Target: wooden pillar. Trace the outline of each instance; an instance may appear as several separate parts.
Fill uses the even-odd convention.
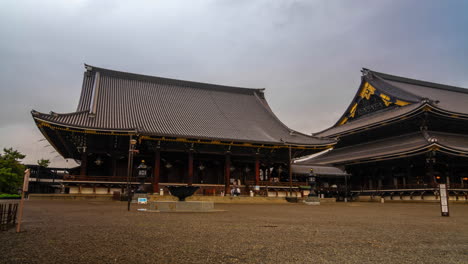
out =
[[[230,186],[230,176],[231,170],[230,172],[231,162],[231,153],[229,152],[228,151],[225,155],[225,192],[224,194],[226,197],[229,192]]]
[[[433,186],[437,183],[435,183],[434,170],[433,162],[429,162],[427,165],[427,173],[429,180],[428,178],[428,183],[432,186]]]
[[[289,169],[288,167],[289,173],[289,178],[290,192],[290,196],[292,196],[292,161],[293,163],[292,159],[292,155],[291,144],[289,147]],[[280,175],[279,175],[280,177],[282,176]]]
[[[258,154],[255,157],[255,185],[257,186],[259,185],[260,177],[260,162]],[[264,176],[265,178],[265,173]]]
[[[112,176],[114,177],[118,174],[116,174],[117,172],[117,168],[116,170],[117,164],[116,166],[117,162],[116,158],[113,154],[111,158],[112,172]]]
[[[161,149],[157,148],[155,154],[154,166],[153,185],[153,193],[159,193],[160,172],[160,150]]]
[[[87,168],[87,152],[85,151],[83,151],[81,157],[80,175],[81,176],[86,176]]]
[[[193,152],[194,151],[190,150],[188,156],[188,177],[187,182],[189,186],[191,186],[193,182]]]

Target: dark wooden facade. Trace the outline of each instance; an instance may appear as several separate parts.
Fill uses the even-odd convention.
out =
[[[338,143],[334,149],[325,154],[304,162],[302,164],[316,164],[341,167],[352,175],[350,181],[351,189],[355,195],[406,196],[412,197],[430,195],[437,195],[437,186],[441,183],[448,183],[451,195],[465,199],[468,193],[468,108],[465,103],[468,102],[468,89],[432,83],[379,73],[364,69],[361,86],[351,104],[337,123],[332,127],[316,134],[316,136],[338,138]]]

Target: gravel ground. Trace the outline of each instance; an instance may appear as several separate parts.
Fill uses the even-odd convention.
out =
[[[25,209],[24,232],[17,234],[12,230],[0,233],[0,263],[196,263],[468,263],[468,205],[451,205],[451,217],[441,217],[439,204],[342,203],[313,206],[298,204],[268,205],[216,204],[215,208],[227,211],[212,213],[159,213],[137,212],[135,205],[130,213],[126,211],[126,204],[121,202],[67,201],[27,201]]]

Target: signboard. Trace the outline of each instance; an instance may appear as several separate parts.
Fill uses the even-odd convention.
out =
[[[441,211],[441,215],[444,216],[449,216],[448,198],[447,191],[447,185],[445,184],[440,184],[439,187],[440,199]]]
[[[138,204],[147,204],[147,198],[138,198]]]
[[[28,170],[25,170],[24,177],[23,188],[23,192],[27,192],[28,190],[29,183],[30,173],[30,169],[26,169]]]

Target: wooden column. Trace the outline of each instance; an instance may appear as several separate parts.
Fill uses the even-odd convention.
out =
[[[87,152],[85,151],[83,151],[81,157],[80,175],[81,176],[86,176],[87,168]]]
[[[187,182],[189,186],[191,186],[193,182],[193,152],[194,151],[190,150],[188,156],[188,177]]]
[[[230,172],[231,162],[231,153],[229,152],[228,151],[225,155],[225,194],[224,194],[226,197],[229,192],[230,186],[230,176],[231,170]]]
[[[114,178],[117,174],[116,175],[117,169],[116,170],[117,165],[116,167],[117,161],[115,155],[112,155],[111,159],[112,171],[112,175]]]
[[[289,147],[289,169],[288,167],[289,173],[289,177],[290,193],[290,197],[292,197],[292,155],[291,144]],[[282,176],[280,175],[279,175],[280,177]]]
[[[154,166],[153,185],[153,193],[159,193],[160,172],[160,150],[161,149],[157,148],[155,154]]]
[[[257,186],[259,185],[260,177],[260,162],[259,157],[257,154],[255,157],[255,185]],[[265,173],[264,176],[265,178]]]

